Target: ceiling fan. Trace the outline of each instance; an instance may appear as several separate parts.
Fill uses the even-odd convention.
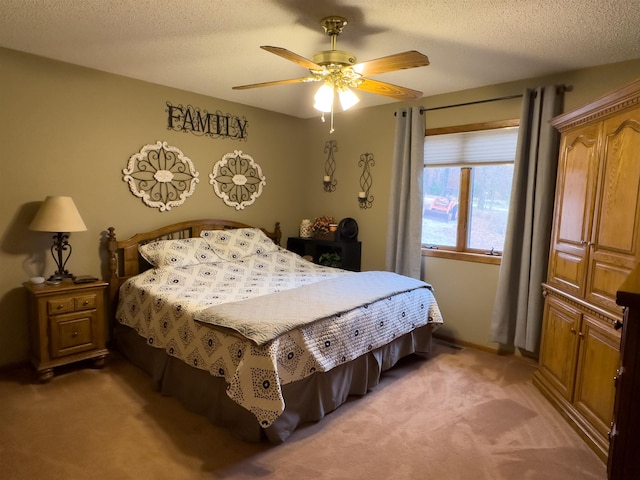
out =
[[[232,89],[239,90],[278,85],[313,82],[323,82],[316,94],[314,107],[325,114],[331,112],[333,121],[333,103],[335,91],[337,92],[344,111],[357,103],[359,99],[351,89],[356,89],[393,98],[399,100],[413,100],[421,97],[423,92],[367,78],[368,76],[405,69],[420,67],[429,65],[428,57],[416,51],[408,51],[358,63],[355,57],[352,53],[336,49],[337,38],[347,24],[347,20],[339,16],[329,16],[321,20],[321,25],[331,40],[331,49],[315,53],[310,60],[284,48],[271,46],[261,46],[261,48],[295,63],[309,70],[310,75],[293,79],[281,80],[237,86]]]

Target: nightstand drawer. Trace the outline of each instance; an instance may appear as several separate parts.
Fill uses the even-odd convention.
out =
[[[76,311],[92,309],[96,309],[96,294],[91,294],[93,295],[89,295],[74,297],[74,303]]]
[[[55,358],[91,349],[96,348],[94,331],[95,315],[91,312],[89,313],[75,313],[55,316],[50,318],[50,354],[52,358]]]
[[[96,294],[85,295],[72,297],[58,297],[47,301],[47,309],[49,314],[53,315],[91,309],[96,309]]]
[[[53,315],[64,313],[73,312],[75,307],[74,297],[65,297],[63,298],[55,298],[47,301],[47,308],[48,314]]]

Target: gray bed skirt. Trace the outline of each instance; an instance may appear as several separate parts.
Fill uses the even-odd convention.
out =
[[[210,375],[207,371],[194,368],[174,357],[169,356],[164,350],[149,346],[144,339],[131,328],[118,324],[116,334],[118,348],[131,362],[141,368],[151,376],[154,388],[163,394],[175,397],[188,409],[206,417],[215,424],[230,429],[233,435],[245,441],[257,442],[265,439],[273,443],[282,443],[300,425],[307,422],[318,421],[345,402],[350,395],[362,396],[378,384],[382,372],[392,367],[401,358],[414,353],[427,353],[431,352],[432,326],[426,325],[400,337],[388,344],[365,354],[348,363],[336,367],[328,372],[318,372],[304,379],[281,386],[286,406],[284,413],[269,427],[263,430],[253,414],[231,400],[226,394],[226,383],[223,378]]]

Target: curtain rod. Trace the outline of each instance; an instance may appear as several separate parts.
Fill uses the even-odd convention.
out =
[[[478,104],[497,101],[518,98],[522,98],[524,94],[517,94],[513,95],[493,98],[462,103],[429,108],[421,107],[419,111],[421,114],[427,111],[437,110],[470,105]],[[394,111],[394,116],[398,115]],[[405,112],[403,112],[403,116],[406,116]]]
[[[437,110],[462,106],[466,106],[471,105],[484,103],[511,99],[520,98],[524,96],[522,93],[513,95],[498,97],[487,99],[468,102],[456,104],[437,107],[427,108],[423,107],[420,109],[420,113],[427,111]],[[573,90],[573,86],[569,85],[557,85],[557,92],[560,93]]]
[[[524,94],[517,94],[513,95],[493,98],[462,103],[437,107],[427,108],[421,108],[420,111],[422,113],[426,111],[430,111],[443,109],[457,107],[484,103],[505,100],[517,98],[522,98]]]

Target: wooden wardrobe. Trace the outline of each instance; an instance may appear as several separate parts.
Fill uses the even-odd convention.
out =
[[[554,118],[552,123],[561,133],[561,142],[547,282],[542,286],[545,303],[539,367],[534,376],[534,383],[584,438],[603,460],[607,459],[615,395],[615,376],[620,363],[620,328],[623,318],[622,307],[616,304],[616,292],[640,260],[640,79],[587,105]]]

